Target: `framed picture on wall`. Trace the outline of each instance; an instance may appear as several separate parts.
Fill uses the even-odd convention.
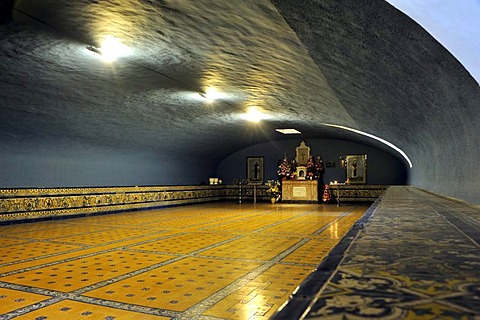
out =
[[[366,170],[367,166],[367,155],[365,154],[363,155],[346,155],[345,160],[346,182],[352,184],[366,184],[367,180],[367,174]]]
[[[310,157],[310,147],[307,146],[304,141],[302,141],[299,147],[296,148],[296,157],[295,159],[298,165],[303,165],[301,166],[307,165],[308,161]]]
[[[264,157],[262,156],[258,156],[256,157],[247,157],[247,179],[249,183],[259,184],[263,184],[264,176]]]

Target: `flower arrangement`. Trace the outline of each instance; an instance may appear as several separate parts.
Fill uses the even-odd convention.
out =
[[[288,177],[290,179],[294,179],[296,178],[296,174],[297,166],[298,165],[295,159],[293,159],[290,164],[290,173]]]
[[[267,191],[267,194],[271,196],[272,202],[273,203],[280,201],[281,197],[280,184],[280,182],[276,180],[268,180],[266,184],[269,188]]]
[[[316,179],[315,165],[313,156],[310,156],[307,163],[306,168],[307,166],[306,179],[311,180]]]
[[[325,171],[323,163],[321,156],[315,156],[317,157],[310,156],[306,166],[307,168],[306,179],[313,180],[319,180]],[[296,174],[297,164],[295,160],[293,160],[290,163],[286,157],[279,163],[277,171],[277,174],[280,180],[291,179],[296,179]]]
[[[315,160],[314,170],[315,174],[314,179],[318,179],[322,176],[325,171],[324,165],[321,156],[317,156]]]
[[[291,171],[291,167],[286,157],[281,161],[281,162],[277,170],[277,174],[280,179],[290,177]]]

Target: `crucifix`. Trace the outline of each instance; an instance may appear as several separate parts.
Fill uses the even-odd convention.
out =
[[[260,165],[257,163],[259,162],[255,162],[254,167],[254,179],[256,180],[258,179],[259,169]]]

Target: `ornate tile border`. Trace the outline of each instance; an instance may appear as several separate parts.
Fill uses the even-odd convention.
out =
[[[383,192],[389,187],[386,185],[339,185],[337,186],[331,186],[331,189],[334,196],[339,198],[340,202],[373,202],[383,194]]]
[[[89,214],[114,212],[130,210],[149,209],[159,207],[227,200],[234,200],[239,198],[239,188],[234,185],[210,185],[206,186],[169,186],[133,187],[105,187],[83,188],[49,188],[27,189],[0,189],[0,224],[13,221]],[[245,200],[253,198],[253,186],[242,186],[242,196]],[[267,186],[256,186],[257,199],[266,199]]]

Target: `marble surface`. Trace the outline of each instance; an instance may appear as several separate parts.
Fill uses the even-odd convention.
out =
[[[480,315],[480,253],[478,239],[480,228],[477,209],[473,207],[429,194],[414,188],[404,187],[391,187],[387,191],[374,214],[345,253],[342,261],[326,285],[322,289],[305,319],[478,319]]]

